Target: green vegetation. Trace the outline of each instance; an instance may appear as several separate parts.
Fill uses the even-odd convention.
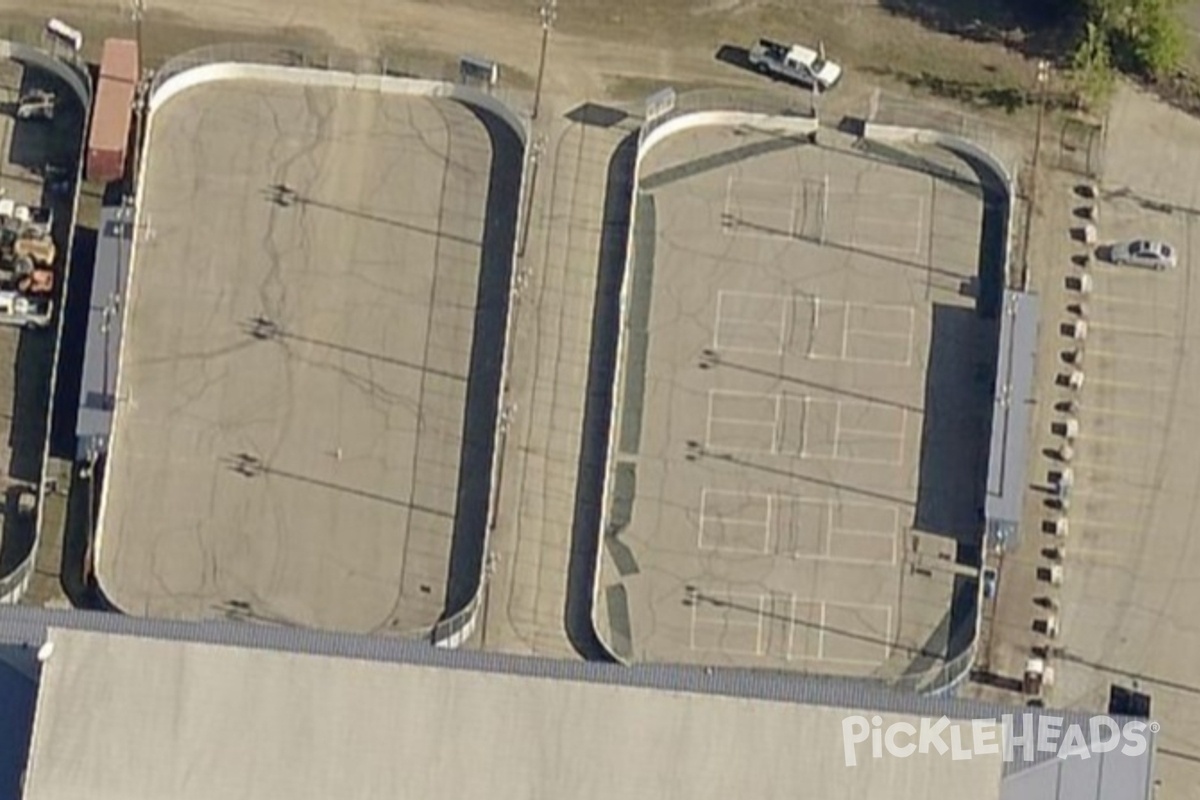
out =
[[[1080,104],[1087,106],[1101,105],[1113,86],[1113,69],[1147,80],[1160,81],[1173,77],[1177,73],[1186,54],[1186,32],[1177,12],[1181,0],[1081,0],[1084,24],[1072,60]]]

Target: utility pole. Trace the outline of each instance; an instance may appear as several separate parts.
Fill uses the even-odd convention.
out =
[[[135,27],[135,39],[137,51],[136,73],[138,77],[138,83],[135,89],[134,106],[132,110],[135,116],[135,134],[131,159],[132,168],[131,179],[132,191],[136,192],[138,179],[140,172],[140,160],[148,91],[147,77],[144,73],[143,40],[143,28],[142,23],[145,12],[145,0],[132,0],[131,14]]]
[[[1025,291],[1028,287],[1030,271],[1029,258],[1029,248],[1034,206],[1037,201],[1037,183],[1047,91],[1050,79],[1051,64],[1044,59],[1037,62],[1037,77],[1038,89],[1037,102],[1038,106],[1035,130],[1035,138],[1026,209],[1022,246],[1022,267],[1020,288]]]
[[[550,32],[555,22],[557,10],[557,0],[542,0],[539,11],[542,32],[541,37],[538,72],[536,78],[534,99],[531,117],[536,120],[538,116],[547,55],[548,44]]]

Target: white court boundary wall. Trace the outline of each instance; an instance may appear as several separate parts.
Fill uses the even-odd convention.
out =
[[[634,232],[637,216],[642,163],[651,150],[668,137],[690,129],[718,126],[741,127],[786,135],[815,134],[819,128],[819,118],[727,111],[698,111],[668,120],[643,135],[636,158],[625,268],[619,302],[620,329],[618,337],[612,408],[610,417],[599,535],[601,539],[597,552],[592,591],[592,625],[598,639],[615,661],[628,664],[628,658],[616,652],[606,637],[598,616],[601,587],[602,563],[605,553],[603,538],[607,529],[611,508],[613,471],[609,466],[615,454],[618,414],[625,379],[624,368],[627,345],[626,330]],[[1006,231],[1005,254],[1002,266],[1006,284],[1009,277],[1014,219],[1015,175],[988,150],[963,137],[930,129],[883,125],[864,121],[862,138],[880,141],[937,146],[976,160],[994,172],[1006,190]],[[979,581],[974,639],[966,651],[947,664],[930,680],[920,682],[910,688],[928,694],[949,694],[966,679],[975,663],[981,619],[983,581]]]
[[[1004,163],[989,151],[972,141],[960,136],[931,129],[925,129],[865,122],[863,126],[863,139],[895,143],[906,143],[937,146],[978,161],[994,172],[1005,188],[1006,200],[1006,248],[1003,267],[1006,283],[1010,277],[1013,236],[1015,188],[1016,177]]]
[[[510,127],[522,144],[522,172],[514,234],[518,235],[523,225],[524,195],[530,191],[528,161],[530,156],[528,124],[522,116],[494,97],[473,87],[442,81],[266,64],[220,61],[197,65],[174,74],[155,86],[147,99],[144,147],[140,148],[142,154],[149,152],[155,127],[156,112],[169,101],[193,88],[219,82],[256,80],[312,87],[334,88],[454,100],[489,112]],[[476,629],[484,595],[490,540],[490,526],[485,524],[480,574],[475,594],[461,609],[457,609],[428,632],[436,646],[455,648],[467,641]],[[508,290],[510,310],[507,314],[500,383],[502,395],[498,400],[494,430],[499,438],[505,404],[503,393],[510,364],[510,353],[513,297],[517,273],[517,248],[515,243]],[[145,225],[140,201],[144,191],[144,171],[136,164],[137,175],[135,220],[126,279],[126,298],[138,265],[137,252]],[[102,593],[104,581],[99,571],[109,493],[106,482],[102,487],[94,534],[93,573]],[[113,432],[117,430],[124,405],[122,386],[126,341],[124,337],[119,347],[115,392],[117,400],[113,415]],[[493,446],[490,494],[497,492],[497,476],[501,452],[497,441]],[[122,307],[122,330],[128,335],[130,302]],[[109,446],[110,453],[115,444],[115,435]]]

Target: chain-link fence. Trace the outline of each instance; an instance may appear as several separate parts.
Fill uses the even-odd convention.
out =
[[[1009,175],[1016,179],[1024,161],[1032,151],[1033,135],[1016,127],[967,113],[932,101],[892,94],[876,89],[871,95],[865,120],[875,124],[937,131],[960,137],[974,143],[988,152],[1008,169]]]
[[[402,78],[468,86],[499,101],[526,149],[522,162],[528,162],[528,130],[534,99],[520,74],[513,74],[513,86],[505,85],[505,70],[492,62],[465,54],[457,58],[396,48],[385,48],[375,56],[347,51],[262,43],[235,43],[209,46],[190,51],[170,60],[154,73],[147,93],[152,109],[157,93],[172,79],[194,69],[222,64],[240,66],[257,65],[313,70],[351,75],[361,78]],[[505,402],[501,396],[493,461],[487,530],[482,545],[484,555],[476,591],[464,606],[436,624],[430,634],[434,645],[453,648],[460,646],[472,635],[478,624],[492,567],[491,559],[487,556],[495,505],[499,489],[498,470],[503,453]],[[521,229],[527,209],[526,196],[530,191],[529,168],[524,166],[518,203],[517,230]],[[503,374],[507,375],[512,312],[506,324]],[[479,94],[467,94],[466,102],[483,103]],[[513,286],[509,283],[510,309]],[[518,273],[514,264],[513,281]]]
[[[665,89],[647,99],[647,114],[640,133],[640,139],[643,143],[653,131],[672,120],[699,112],[737,112],[778,116],[814,117],[816,113],[813,98],[808,94],[800,92],[774,92],[762,90],[725,89],[695,90],[677,94],[673,89]]]
[[[150,90],[150,97],[170,79],[186,71],[208,65],[223,64],[262,65],[309,69],[363,76],[394,77],[467,84],[494,96],[523,118],[528,118],[533,100],[532,93],[525,88],[523,76],[514,75],[511,86],[506,79],[506,70],[498,65],[496,69],[496,81],[492,83],[480,73],[481,59],[471,59],[464,64],[465,55],[459,58],[434,53],[388,48],[372,56],[343,50],[253,42],[220,44],[197,48],[167,61],[154,74]]]
[[[942,661],[932,668],[918,673],[905,674],[893,682],[888,683],[889,687],[899,691],[929,695],[950,694],[967,679],[974,666],[979,649],[980,618],[977,613],[974,618],[970,642],[966,649],[948,660]]]

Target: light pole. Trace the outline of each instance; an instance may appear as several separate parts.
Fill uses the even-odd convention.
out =
[[[539,64],[536,78],[534,99],[531,117],[536,120],[538,115],[547,54],[549,35],[556,19],[557,7],[557,0],[542,0],[539,12],[542,29],[539,59]]]
[[[1037,182],[1047,90],[1050,79],[1051,64],[1043,59],[1038,61],[1036,78],[1038,83],[1037,112],[1034,148],[1032,160],[1022,245],[1022,259],[1021,290],[1027,289],[1029,278],[1029,247],[1034,206],[1037,201]]]
[[[131,184],[135,192],[137,187],[137,181],[140,170],[141,142],[144,131],[144,123],[147,89],[148,89],[143,68],[143,30],[142,23],[145,11],[145,0],[132,0],[131,14],[135,27],[135,37],[137,53],[136,73],[138,82],[135,88],[134,106],[133,110],[136,125],[131,162],[132,166]]]

